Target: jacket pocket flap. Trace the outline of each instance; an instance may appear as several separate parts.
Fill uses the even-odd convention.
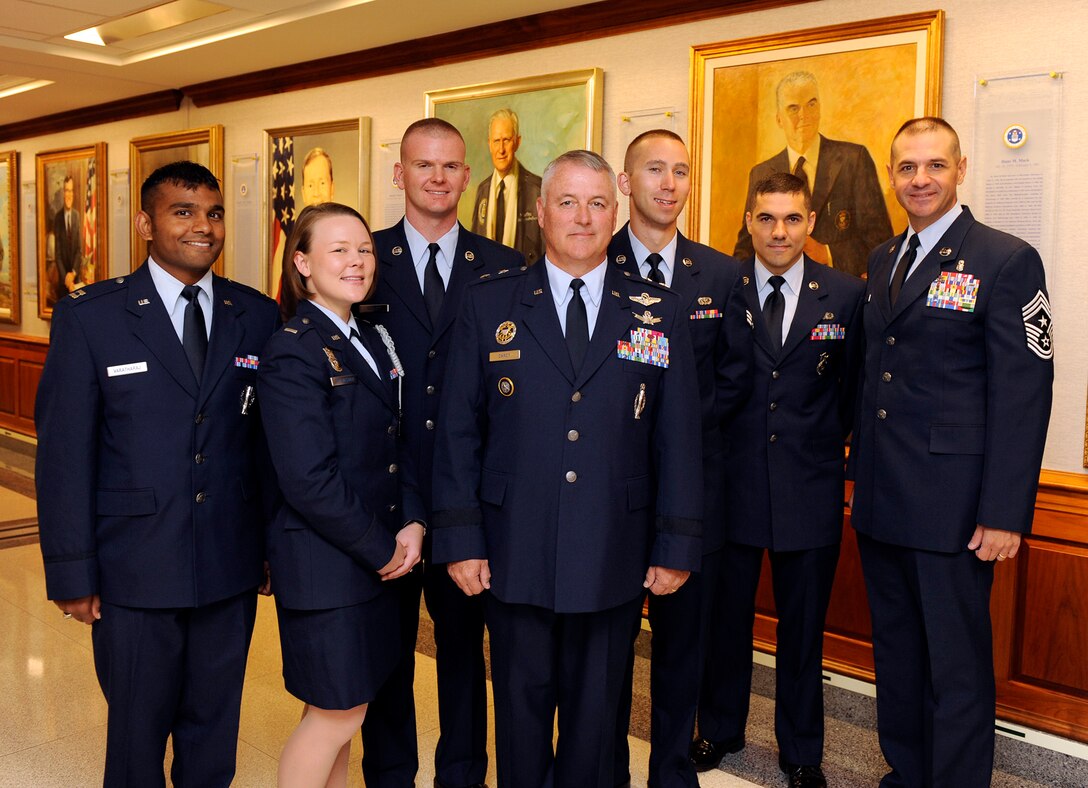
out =
[[[480,489],[480,498],[483,502],[497,506],[501,506],[503,502],[504,498],[507,481],[505,474],[485,470],[482,471]]]
[[[651,482],[649,475],[633,478],[627,480],[628,510],[635,511],[646,508],[649,504],[651,496],[649,486]]]

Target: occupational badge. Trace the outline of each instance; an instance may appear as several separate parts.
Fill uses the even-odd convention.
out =
[[[827,369],[830,357],[829,353],[825,352],[820,354],[816,368],[816,373],[820,376],[824,375]]]
[[[1027,347],[1033,353],[1043,360],[1051,360],[1053,356],[1053,326],[1050,306],[1047,295],[1040,289],[1031,300],[1022,309],[1023,318],[1025,327]]]
[[[645,325],[655,325],[662,322],[662,318],[653,316],[648,309],[641,314],[632,312],[633,316]]]
[[[712,304],[713,299],[710,297],[704,297],[706,296],[697,298],[697,303],[701,306],[708,306]]]
[[[516,325],[511,321],[503,321],[497,328],[495,334],[496,341],[501,345],[509,344],[515,337],[517,332]]]
[[[630,300],[641,305],[648,307],[658,303],[663,299],[650,296],[649,293],[644,292],[637,296],[629,296]]]
[[[338,373],[344,371],[340,363],[331,349],[327,347],[322,348],[333,371]]]
[[[640,387],[634,401],[634,418],[639,421],[646,405],[646,383],[640,383]]]
[[[835,316],[833,312],[825,312],[823,318],[824,321],[827,321],[834,320]]]
[[[505,397],[511,397],[515,389],[514,383],[510,377],[501,377],[497,384],[497,387],[500,394]]]
[[[963,272],[965,267],[965,261],[961,259],[957,262],[956,267],[956,272]]]

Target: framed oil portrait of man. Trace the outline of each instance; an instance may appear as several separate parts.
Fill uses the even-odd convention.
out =
[[[129,152],[130,170],[130,210],[133,218],[140,209],[140,190],[145,179],[160,166],[177,161],[189,160],[207,167],[222,185],[224,170],[224,138],[223,125],[213,126],[143,136],[130,140]],[[130,270],[134,270],[143,264],[147,256],[147,243],[136,232],[134,221],[130,221]],[[225,270],[224,251],[212,266],[215,273],[223,275]]]
[[[16,324],[20,323],[20,310],[21,292],[19,230],[18,217],[19,193],[19,157],[16,151],[0,152],[0,322]]]
[[[106,147],[104,143],[48,151],[36,154],[37,225],[39,317],[51,319],[53,307],[57,301],[108,275],[108,242],[106,166]]]
[[[536,201],[540,193],[540,175],[548,162],[568,150],[582,148],[600,152],[602,136],[603,70],[594,68],[583,70],[428,92],[426,96],[426,115],[449,121],[461,131],[466,143],[466,161],[471,173],[469,185],[459,204],[458,218],[468,229],[521,251],[530,266],[543,255],[543,242],[536,216]]]
[[[265,130],[267,205],[264,213],[267,220],[264,289],[272,298],[278,298],[282,271],[282,256],[296,217],[307,205],[333,201],[355,208],[369,221],[370,117],[349,119]]]
[[[815,260],[863,277],[869,252],[904,226],[907,218],[891,192],[886,173],[890,141],[901,124],[914,116],[940,114],[943,11],[935,11],[692,47],[691,73],[693,180],[689,220],[691,236],[742,259],[754,254],[744,219],[755,183],[774,172],[788,171],[808,181],[817,218],[805,251]]]

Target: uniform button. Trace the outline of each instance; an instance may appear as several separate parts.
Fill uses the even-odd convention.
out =
[[[203,423],[204,419],[204,415],[202,413],[198,413],[196,417],[195,418],[195,424],[199,425]]]
[[[885,341],[888,346],[894,346],[896,341],[894,336],[888,336]]]
[[[434,430],[435,426],[435,422],[432,420],[428,419],[425,423],[425,428],[428,430]]]
[[[395,424],[388,427],[387,428],[387,434],[392,435],[396,434],[396,426]]]
[[[780,378],[780,374],[778,370],[774,370],[771,374],[772,379],[776,380]]]
[[[572,483],[576,482],[578,477],[576,472],[572,471],[568,471],[565,475],[566,482]]]
[[[571,402],[579,402],[582,397],[581,391],[575,391],[571,397]]]
[[[773,443],[777,441],[777,436],[776,434],[772,434],[771,436],[770,434],[769,440],[772,444]]]
[[[890,382],[892,379],[892,374],[889,372],[884,372],[881,377],[882,377],[883,382]]]
[[[427,355],[428,359],[432,359],[436,357],[437,353],[435,350],[430,350]]]
[[[395,504],[390,504],[387,506],[387,510],[392,513],[392,512],[396,512],[398,508],[397,504],[393,503]]]
[[[776,402],[772,402],[769,406],[770,411],[774,412],[777,408],[777,404]]]
[[[425,390],[428,395],[433,395],[435,392],[435,386],[431,385],[428,385]]]
[[[388,467],[388,472],[391,474],[395,474],[398,470],[398,466],[394,463],[395,464],[390,464]]]
[[[195,497],[196,503],[200,504],[206,501],[206,494],[203,492],[198,492]]]
[[[567,439],[572,442],[577,441],[580,436],[578,431],[573,429],[567,432]]]
[[[883,420],[887,419],[887,414],[886,410],[882,409],[878,409],[877,414],[876,413],[878,419]]]
[[[201,453],[195,454],[194,460],[196,464],[202,464],[205,460],[205,456]]]

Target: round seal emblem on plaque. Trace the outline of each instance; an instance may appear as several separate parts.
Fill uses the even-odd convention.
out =
[[[1015,124],[1008,127],[1004,132],[1003,138],[1005,146],[1011,149],[1017,149],[1023,146],[1027,140],[1027,132],[1023,125]]]
[[[501,345],[509,344],[516,337],[516,325],[511,321],[505,321],[497,327],[495,334],[496,341]]]

